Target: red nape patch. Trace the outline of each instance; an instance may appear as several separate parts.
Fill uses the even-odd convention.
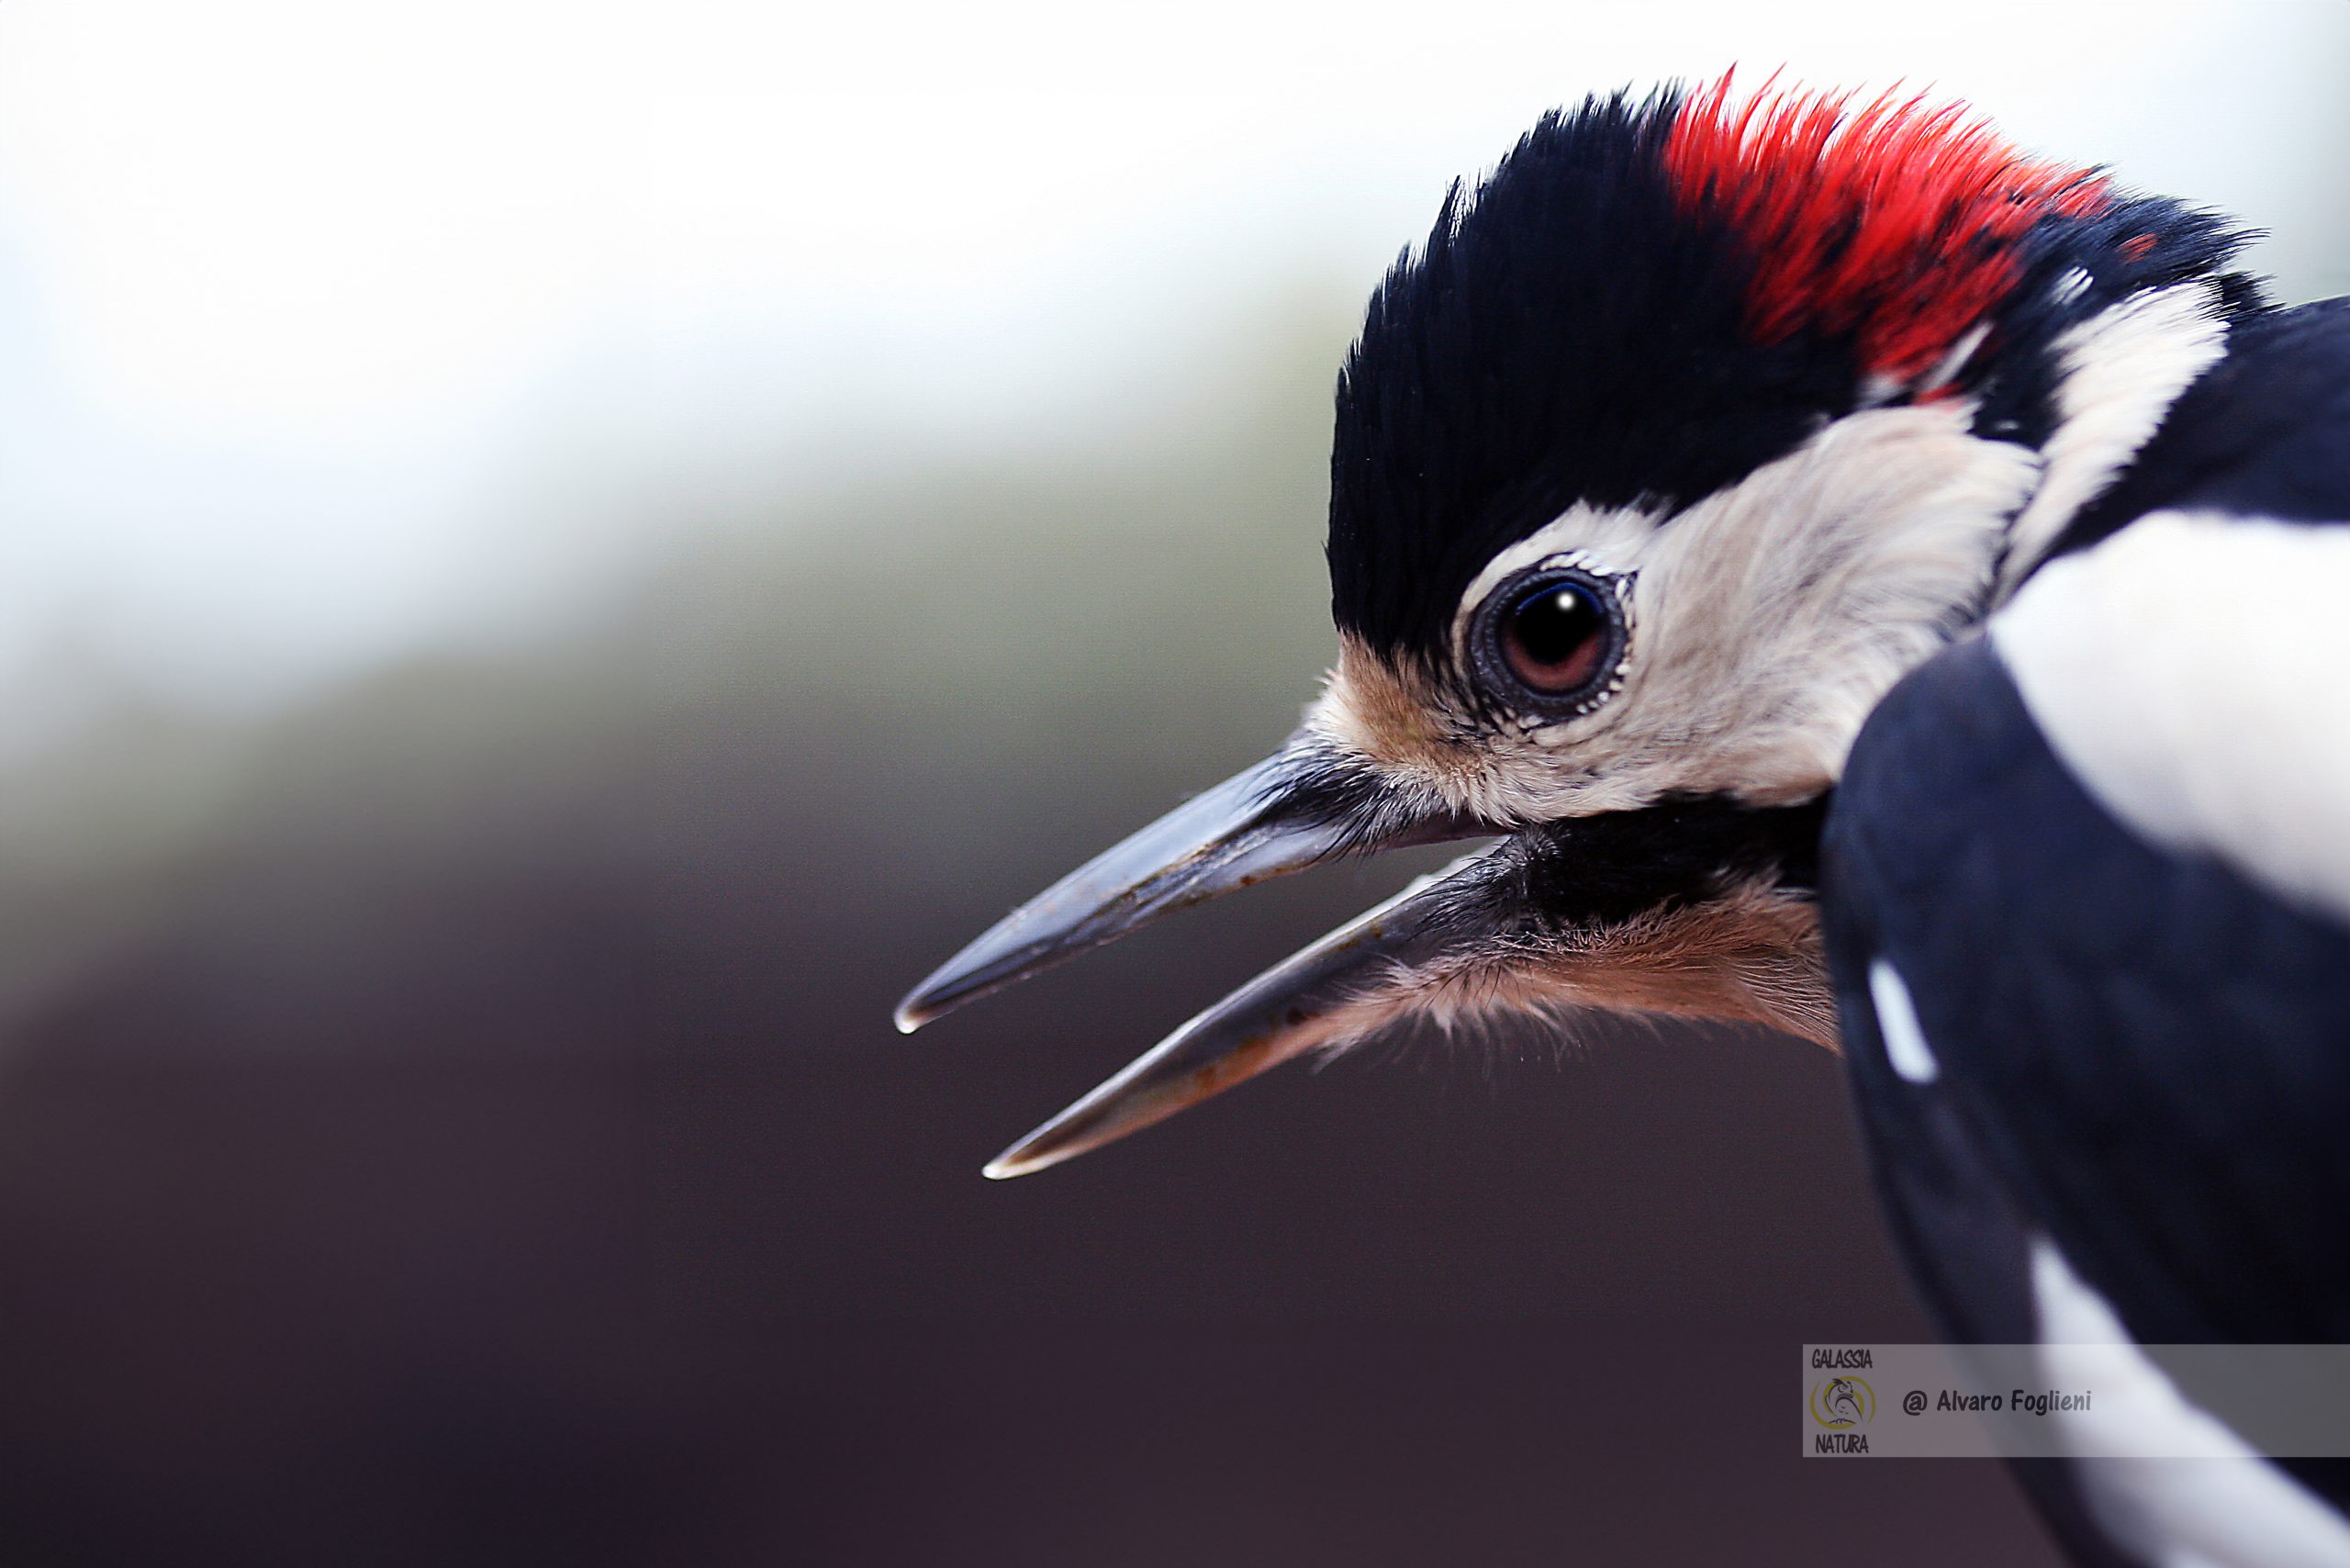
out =
[[[2020,153],[1959,104],[1935,106],[1886,94],[1853,113],[1851,94],[1773,91],[1770,84],[1741,106],[1730,106],[1731,74],[1685,102],[1671,128],[1664,156],[1667,174],[1684,199],[1725,218],[1751,246],[1758,263],[1748,301],[1749,327],[1765,343],[1785,338],[1807,324],[1856,334],[1863,364],[1871,372],[1908,383],[1932,369],[2013,286],[2020,271],[2013,242],[2044,215],[2093,213],[2109,201],[2106,184],[2092,171],[2040,161]]]

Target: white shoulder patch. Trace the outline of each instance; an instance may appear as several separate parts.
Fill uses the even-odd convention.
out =
[[[2095,1409],[2052,1414],[2074,1449],[2110,1455],[2136,1452],[2170,1457],[2078,1461],[2086,1501],[2117,1540],[2162,1568],[2317,1568],[2350,1564],[2350,1524],[2287,1473],[2260,1457],[2230,1428],[2188,1400],[2161,1367],[2141,1351],[2106,1300],[2077,1276],[2051,1240],[2039,1236],[2031,1247],[2031,1279],[2043,1364],[2052,1386],[2094,1388]]]
[[[2106,809],[2134,830],[2172,849],[2212,854],[2294,904],[2350,920],[2350,529],[2247,521],[2213,513],[2150,514],[2093,550],[2043,567],[1990,622],[1990,638],[2050,745]]]

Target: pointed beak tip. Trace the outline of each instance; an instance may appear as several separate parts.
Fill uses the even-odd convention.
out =
[[[1067,1118],[1059,1117],[1010,1145],[981,1169],[983,1177],[993,1182],[1031,1175],[1061,1163],[1097,1146],[1092,1142],[1071,1138],[1062,1124]]]
[[[1327,859],[1342,846],[1341,831],[1310,820],[1284,821],[1268,801],[1297,768],[1295,739],[1271,757],[1200,795],[1104,851],[998,921],[917,985],[896,1010],[895,1023],[908,1034],[940,1016],[1140,927],[1157,917]]]
[[[1031,1173],[1043,1168],[1044,1163],[1022,1158],[1016,1146],[991,1160],[982,1168],[981,1176],[991,1182],[1002,1182]]]
[[[898,1003],[891,1016],[898,1032],[910,1035],[939,1019],[979,994],[965,982],[959,961],[952,961],[922,979]]]

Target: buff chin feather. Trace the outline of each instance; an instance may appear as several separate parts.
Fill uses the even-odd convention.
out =
[[[1527,1016],[1561,1024],[1592,1013],[1759,1025],[1835,1051],[1838,1044],[1834,1009],[1813,903],[1809,897],[1756,881],[1738,886],[1712,902],[1645,913],[1616,924],[1507,939],[1476,950],[1439,956],[1416,965],[1394,964],[1355,1001],[1331,1011],[1316,1049],[1332,1053],[1350,1048],[1392,1025],[1420,1021],[1450,1034],[1479,1030]]]

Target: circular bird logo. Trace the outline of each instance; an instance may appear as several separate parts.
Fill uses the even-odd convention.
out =
[[[1809,1402],[1811,1416],[1821,1427],[1835,1429],[1848,1428],[1870,1421],[1876,1406],[1874,1394],[1866,1381],[1852,1377],[1840,1377],[1814,1385]]]

